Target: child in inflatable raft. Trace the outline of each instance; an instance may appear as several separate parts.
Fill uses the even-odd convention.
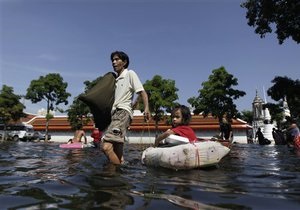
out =
[[[155,147],[150,147],[143,151],[141,160],[144,165],[156,167],[161,167],[178,170],[185,169],[191,169],[212,166],[218,164],[223,157],[229,153],[230,149],[218,142],[206,140],[202,141],[197,138],[194,131],[189,125],[191,118],[190,110],[185,105],[180,105],[173,110],[171,114],[172,124],[172,128],[166,131],[157,137],[155,141]],[[163,140],[166,143],[162,144]]]
[[[175,107],[171,113],[172,127],[173,128],[169,129],[157,137],[155,141],[155,145],[156,147],[160,145],[162,141],[171,135],[178,135],[186,138],[192,143],[197,141],[197,138],[194,131],[193,130],[189,125],[191,118],[191,114],[189,108],[183,105],[178,105],[180,106]]]
[[[189,124],[191,120],[191,114],[189,108],[183,105],[179,105],[173,109],[171,113],[172,127],[173,128],[169,129],[157,137],[155,141],[155,147],[160,146],[174,146],[173,144],[169,144],[168,140],[177,142],[186,143],[193,143],[197,142],[210,141],[207,139],[203,139],[197,138],[197,137],[194,131],[189,125]],[[214,139],[210,139],[213,141],[217,141],[223,145],[223,146],[230,147],[231,145],[230,141],[224,140]]]

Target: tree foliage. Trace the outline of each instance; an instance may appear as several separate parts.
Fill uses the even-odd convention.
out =
[[[282,123],[284,118],[284,114],[283,111],[284,111],[282,106],[282,102],[277,103],[279,104],[270,103],[264,104],[263,108],[268,108],[270,112],[271,117],[271,121],[274,122],[274,120],[277,124],[277,128],[281,128],[282,127]]]
[[[245,121],[250,125],[252,124],[253,120],[253,111],[245,110],[243,110],[239,115],[238,113],[238,117],[243,120]]]
[[[275,101],[278,101],[280,107],[281,106],[284,99],[286,97],[288,105],[290,110],[291,116],[292,118],[296,118],[299,117],[300,109],[300,80],[296,79],[297,80],[293,80],[285,76],[283,77],[279,76],[275,76],[275,78],[271,82],[275,84],[267,90],[267,94]]]
[[[20,101],[20,96],[14,94],[14,92],[13,88],[5,85],[3,85],[0,94],[0,119],[6,124],[10,121],[16,121],[20,119],[21,117],[25,117],[27,115],[22,111],[26,108],[25,107]]]
[[[75,130],[80,126],[88,124],[91,120],[90,114],[90,110],[86,104],[79,100],[78,101],[78,97],[76,97],[71,105],[67,111],[68,115],[68,120],[73,130]]]
[[[156,129],[157,131],[159,121],[162,120],[165,115],[165,112],[170,112],[177,103],[175,102],[178,98],[177,92],[178,90],[175,85],[175,81],[174,80],[164,79],[160,76],[159,75],[155,75],[152,80],[147,80],[144,85],[145,91],[147,92],[149,99],[149,106],[150,112],[154,114],[153,117],[156,123]]]
[[[28,89],[27,90],[26,99],[30,99],[32,103],[37,103],[43,101],[45,101],[47,105],[46,126],[46,139],[47,141],[48,132],[48,128],[49,120],[53,117],[50,113],[50,110],[54,111],[53,110],[58,107],[59,104],[64,103],[66,106],[68,103],[68,97],[72,95],[71,94],[65,91],[68,85],[59,74],[53,73],[51,73],[45,76],[41,76],[36,80],[32,80]]]
[[[255,33],[259,34],[263,38],[267,33],[271,33],[274,29],[271,28],[276,25],[275,33],[277,34],[277,39],[281,45],[284,41],[284,40],[290,37],[299,44],[300,42],[300,0],[247,0],[240,6],[247,9],[246,17],[248,20],[248,25],[254,27],[255,27]]]
[[[212,113],[212,116],[217,117],[220,123],[225,114],[230,120],[237,115],[238,111],[233,101],[247,94],[243,91],[237,90],[231,87],[238,85],[238,80],[228,73],[224,67],[220,67],[219,69],[215,69],[209,77],[208,81],[202,83],[203,88],[199,90],[199,96],[189,98],[188,101],[194,108],[194,113],[197,114],[201,113],[205,116]]]
[[[54,73],[52,73],[45,76],[40,76],[38,80],[32,80],[28,89],[27,90],[26,99],[30,99],[32,103],[37,103],[43,100],[47,102],[47,108],[49,108],[49,110],[54,110],[55,106],[60,105],[58,104],[64,103],[66,106],[68,103],[68,97],[72,95],[71,94],[65,91],[68,85],[66,82],[63,82],[63,78],[58,74]]]
[[[1,90],[0,93],[0,119],[1,123],[3,123],[6,129],[6,125],[11,121],[16,121],[20,119],[22,117],[26,117],[26,113],[25,115],[23,111],[25,107],[20,101],[21,97],[15,94],[14,93],[13,88],[5,85],[3,85]]]

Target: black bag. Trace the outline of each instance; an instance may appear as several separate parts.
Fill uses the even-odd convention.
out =
[[[101,131],[106,129],[110,123],[111,121],[111,112],[112,106],[114,102],[115,86],[116,81],[115,79],[115,75],[113,72],[109,72],[104,75],[104,76],[100,78],[96,85],[93,87],[86,93],[79,96],[79,100],[83,101],[84,103],[88,105],[94,118],[94,122],[97,128]]]

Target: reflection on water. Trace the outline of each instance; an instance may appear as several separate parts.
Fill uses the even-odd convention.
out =
[[[0,149],[0,209],[116,209],[250,209],[300,209],[300,158],[295,152],[284,146],[234,145],[229,155],[224,158],[217,167],[185,171],[176,171],[158,168],[148,168],[140,164],[141,151],[145,149],[145,145],[126,145],[125,152],[126,164],[122,166],[116,166],[109,164],[101,151],[93,148],[73,150],[61,149],[57,144],[51,143],[2,142]]]

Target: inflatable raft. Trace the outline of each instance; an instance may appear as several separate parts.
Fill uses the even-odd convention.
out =
[[[218,164],[221,159],[229,153],[230,149],[218,142],[214,141],[201,141],[203,142],[179,144],[175,146],[169,147],[150,147],[143,151],[142,156],[142,162],[144,165],[156,167],[162,167],[177,170],[189,169],[200,168],[211,166]]]

